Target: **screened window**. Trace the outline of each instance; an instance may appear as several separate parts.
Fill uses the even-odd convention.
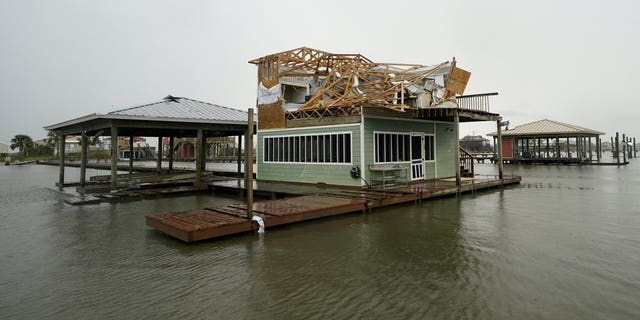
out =
[[[411,134],[397,133],[380,133],[376,132],[374,135],[374,155],[376,163],[393,162],[405,162],[411,160],[411,153],[412,149],[411,144]],[[432,135],[425,135],[425,161],[431,161],[435,160],[435,137]],[[417,158],[420,158],[419,151],[421,147],[418,143],[412,150],[416,152]]]
[[[374,133],[374,155],[376,163],[389,162],[399,162],[410,161],[410,134],[382,133]]]
[[[263,145],[264,146],[263,155],[264,162],[307,163],[351,163],[351,133],[337,133],[333,134],[305,135],[297,136],[275,137],[265,137]]]
[[[425,160],[427,161],[431,161],[435,160],[435,137],[432,135],[425,135]]]

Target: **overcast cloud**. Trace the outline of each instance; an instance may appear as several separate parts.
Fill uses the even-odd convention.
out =
[[[14,135],[24,133],[35,139],[46,137],[44,126],[93,113],[103,113],[133,105],[157,101],[169,94],[187,97],[245,110],[255,104],[257,69],[246,61],[257,57],[302,46],[340,53],[360,53],[375,61],[432,64],[456,58],[459,66],[473,72],[466,93],[499,92],[490,109],[515,125],[546,118],[575,124],[613,134],[618,131],[634,136],[640,134],[637,124],[640,114],[634,97],[640,68],[639,52],[640,26],[636,18],[640,2],[627,1],[383,1],[60,1],[2,0],[0,4],[0,142],[8,143]],[[495,130],[495,123],[463,125],[462,134],[483,134]]]

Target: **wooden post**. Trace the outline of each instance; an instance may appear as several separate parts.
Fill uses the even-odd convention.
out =
[[[497,136],[494,136],[493,139],[494,144],[493,145],[493,158],[496,159],[498,158],[497,151],[498,146],[497,143]],[[498,121],[498,126],[499,124],[499,119]]]
[[[582,163],[582,158],[581,154],[582,152],[582,148],[581,143],[582,137],[578,136],[575,137],[576,141],[576,156],[578,161],[578,165]]]
[[[134,138],[131,134],[129,137],[129,174],[132,174],[133,172],[133,167],[134,149]]]
[[[550,141],[548,136],[546,139],[546,158],[549,158],[550,156]]]
[[[501,122],[502,118],[500,117],[497,121],[497,137],[498,145],[497,147],[498,157],[499,179],[502,180],[503,178],[503,164],[502,135]]]
[[[85,187],[86,175],[87,157],[88,147],[88,140],[87,135],[83,133],[81,136],[81,151],[80,172],[80,187],[84,188]]]
[[[624,134],[622,134],[622,138],[623,144],[622,148],[623,154],[623,164],[626,164],[627,162],[627,142],[626,135]]]
[[[163,138],[161,135],[158,137],[157,156],[157,169],[158,173],[161,173],[162,169],[163,148]]]
[[[245,150],[247,169],[246,175],[247,203],[247,214],[248,220],[253,220],[253,139],[254,113],[253,108],[248,108],[248,125]]]
[[[112,125],[111,130],[111,144],[110,148],[111,154],[111,188],[112,190],[117,188],[117,167],[118,145],[118,128],[114,125]]]
[[[171,136],[169,138],[169,166],[168,170],[170,174],[171,173],[173,169],[174,153],[174,138],[175,137]]]
[[[618,166],[620,165],[619,152],[619,134],[620,133],[616,132],[615,141],[615,152],[616,162]]]
[[[560,141],[558,136],[556,136],[555,139],[555,156],[556,160],[561,158],[561,154],[559,141]]]
[[[58,185],[60,189],[62,189],[64,185],[65,165],[65,145],[66,135],[59,134],[58,136],[59,142],[58,140],[58,145],[59,167],[59,180]]]
[[[196,148],[196,175],[195,182],[198,184],[202,182],[202,176],[203,160],[204,162],[203,155],[203,129],[198,129],[197,131]]]
[[[598,135],[596,138],[596,152],[597,162],[600,163],[601,161],[601,139]]]
[[[636,139],[637,138],[633,137],[633,158],[636,158],[637,157],[636,148]]]
[[[588,148],[589,158],[589,162],[591,163],[593,159],[592,151],[592,147],[591,136],[589,136],[588,139]]]
[[[237,176],[241,178],[242,168],[242,135],[238,135],[237,155]]]
[[[458,110],[454,110],[454,135],[455,143],[454,141],[455,150],[454,157],[455,165],[456,185],[459,191],[461,184],[461,178],[460,157],[459,134],[459,115]]]

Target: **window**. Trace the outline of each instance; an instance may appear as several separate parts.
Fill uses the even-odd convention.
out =
[[[411,134],[407,133],[382,133],[376,132],[374,135],[374,160],[376,163],[395,162],[405,162],[411,160]],[[425,135],[425,161],[431,161],[435,160],[435,137],[432,135]],[[420,148],[419,143],[413,149],[419,157]]]
[[[264,162],[303,163],[326,163],[347,164],[351,164],[351,133],[337,133],[333,134],[304,135],[294,136],[265,137],[263,141],[263,156]]]
[[[435,137],[432,135],[425,135],[425,160],[427,161],[431,161],[435,160]]]

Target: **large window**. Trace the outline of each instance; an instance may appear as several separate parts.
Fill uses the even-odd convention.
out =
[[[264,137],[263,150],[263,156],[264,162],[297,163],[320,163],[351,164],[351,133],[336,133],[334,134],[302,135],[292,136]]]
[[[402,162],[406,162],[411,160],[411,134],[407,133],[386,133],[374,132],[374,158],[375,163]],[[425,161],[431,161],[435,160],[435,139],[433,135],[424,135],[425,157]],[[413,151],[417,152],[418,158],[420,157],[419,153],[421,148],[418,144],[418,149]]]
[[[396,133],[381,133],[375,132],[374,137],[375,163],[392,162],[401,162],[410,161],[410,140],[411,136],[410,134]]]
[[[425,160],[428,161],[434,161],[435,159],[435,137],[432,135],[426,135],[424,136],[425,140]]]

